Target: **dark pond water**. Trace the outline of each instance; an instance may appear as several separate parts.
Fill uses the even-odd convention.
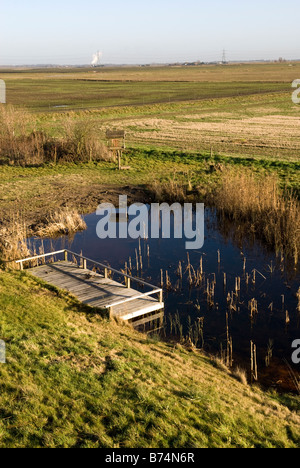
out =
[[[202,323],[204,350],[210,353],[219,354],[227,348],[227,335],[232,336],[233,357],[234,365],[239,365],[249,372],[251,340],[257,345],[257,354],[259,382],[279,389],[294,390],[287,363],[291,365],[292,343],[295,339],[300,339],[300,317],[297,307],[298,302],[296,294],[300,285],[300,276],[294,265],[290,265],[268,250],[258,242],[247,239],[235,239],[236,230],[220,225],[213,210],[205,209],[205,241],[202,249],[186,251],[184,239],[156,239],[110,239],[100,240],[96,234],[96,226],[100,218],[94,213],[85,217],[88,229],[75,235],[73,239],[66,237],[43,241],[45,250],[66,248],[99,262],[106,263],[117,269],[123,269],[126,261],[128,266],[131,257],[132,275],[141,277],[157,286],[161,285],[161,269],[166,283],[166,270],[170,278],[171,286],[164,292],[165,310],[165,328],[159,332],[164,340],[174,334],[177,339],[188,334],[196,323]],[[202,257],[203,275],[197,284],[189,285],[188,264],[187,252],[194,271],[199,273]],[[143,270],[136,271],[136,251],[139,252],[139,242],[142,250]],[[250,313],[249,303],[253,298],[257,303],[257,312]],[[211,287],[214,282],[214,297],[207,298],[207,283]],[[182,262],[183,279],[179,278],[177,273],[179,262]],[[235,296],[236,278],[240,278],[240,290]],[[270,348],[272,356],[268,367],[265,359]],[[233,295],[233,302],[229,302],[228,295]],[[297,366],[293,368],[298,374],[300,370]],[[253,270],[257,271],[253,283]],[[175,315],[180,326],[175,324]],[[224,274],[226,274],[226,285],[224,285]],[[217,258],[220,251],[220,264]]]

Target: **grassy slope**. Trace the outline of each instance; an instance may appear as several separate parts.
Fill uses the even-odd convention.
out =
[[[7,342],[7,364],[0,365],[0,445],[6,447],[55,447],[275,447],[297,447],[300,442],[300,416],[281,403],[278,396],[265,394],[257,389],[246,387],[212,365],[209,359],[181,348],[153,341],[123,325],[108,322],[84,310],[70,298],[45,288],[24,273],[0,273],[0,338]],[[285,397],[290,407],[295,409],[300,402],[296,397]]]

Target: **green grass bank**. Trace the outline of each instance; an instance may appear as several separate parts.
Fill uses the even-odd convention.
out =
[[[65,294],[46,287],[25,273],[0,271],[0,311],[1,315],[0,338],[6,342],[7,362],[0,365],[0,447],[149,447],[153,448],[172,447],[192,448],[197,447],[300,447],[299,397],[266,393],[257,388],[244,385],[219,368],[207,357],[178,345],[162,343],[136,332],[127,326],[108,321],[89,311]]]

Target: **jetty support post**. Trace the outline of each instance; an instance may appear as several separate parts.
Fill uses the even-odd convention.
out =
[[[162,288],[158,294],[158,299],[160,303],[163,303],[163,291]]]

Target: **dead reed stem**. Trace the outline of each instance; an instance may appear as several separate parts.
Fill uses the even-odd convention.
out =
[[[251,380],[254,381],[258,381],[258,377],[257,362],[257,354],[256,345],[251,340]]]

